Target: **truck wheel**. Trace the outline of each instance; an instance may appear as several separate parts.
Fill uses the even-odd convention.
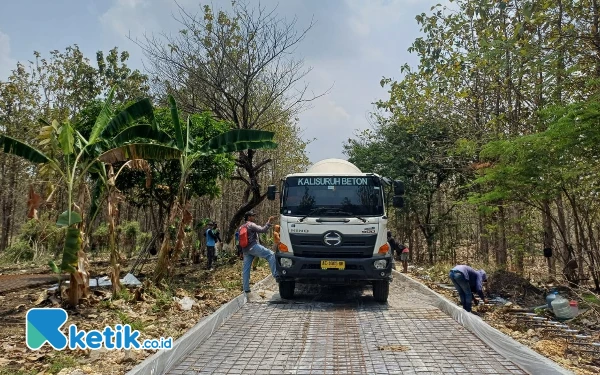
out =
[[[295,281],[291,280],[292,281],[289,280],[285,281],[280,281],[279,284],[279,293],[282,299],[292,299],[294,295],[295,287]]]
[[[373,282],[373,295],[376,302],[385,303],[386,303],[388,298],[389,292],[389,282],[386,280],[379,280]]]

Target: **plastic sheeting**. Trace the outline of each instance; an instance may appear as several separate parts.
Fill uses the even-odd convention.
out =
[[[156,375],[165,373],[215,332],[224,322],[241,308],[247,301],[247,296],[243,293],[222,306],[212,314],[204,318],[181,337],[174,342],[172,348],[168,350],[160,350],[129,371],[126,375]],[[272,276],[269,276],[253,286],[257,289]]]
[[[89,279],[89,288],[104,287],[108,287],[112,285],[112,283],[109,276],[102,276],[104,277],[92,278]],[[120,279],[121,284],[127,286],[139,286],[143,284],[139,281],[136,277],[129,272],[123,279]],[[48,291],[54,291],[58,289],[58,283],[48,289]],[[70,282],[68,280],[63,283],[68,285]]]
[[[448,300],[443,296],[430,289],[426,286],[402,274],[395,271],[394,273],[398,276],[400,281],[411,284],[416,289],[425,294],[432,296],[435,306],[450,316],[460,324],[473,333],[491,348],[520,367],[525,371],[531,374],[550,375],[567,374],[571,375],[573,373],[563,368],[553,361],[539,354],[528,347],[516,341],[499,331],[489,325],[479,317],[468,312]]]

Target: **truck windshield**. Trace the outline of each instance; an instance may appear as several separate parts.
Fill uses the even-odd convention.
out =
[[[383,192],[379,178],[375,177],[332,177],[325,176],[321,177],[290,177],[285,180],[282,204],[282,214],[296,216],[312,215],[313,211],[315,216],[337,216],[350,214],[364,216],[372,216],[383,215]]]

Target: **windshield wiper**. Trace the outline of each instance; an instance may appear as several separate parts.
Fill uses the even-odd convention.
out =
[[[304,221],[305,219],[311,215],[313,215],[326,209],[330,209],[328,208],[323,207],[319,207],[312,210],[307,214],[298,220],[300,222]]]
[[[331,213],[333,213],[345,215],[351,216],[363,221],[363,223],[367,221],[367,220],[361,217],[350,212],[337,210],[331,210],[326,212]]]

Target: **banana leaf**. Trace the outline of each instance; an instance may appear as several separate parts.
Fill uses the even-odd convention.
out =
[[[102,109],[96,120],[91,133],[89,140],[90,143],[94,143],[98,138],[110,120],[112,115],[111,106],[114,95],[114,88],[110,90],[110,91],[105,101]]]
[[[61,272],[57,265],[56,265],[54,261],[50,260],[49,262],[48,260],[48,264],[52,271],[57,274],[60,274]]]
[[[184,150],[184,145],[183,134],[181,126],[179,119],[179,115],[177,105],[172,95],[169,95],[168,99],[169,99],[171,114],[172,119],[175,131],[177,147],[181,150]],[[188,128],[189,130],[189,123]]]
[[[66,211],[61,214],[60,214],[56,224],[59,227],[63,227],[75,224],[82,223],[82,219],[78,212],[71,211],[71,219],[69,222],[69,213],[70,212]]]
[[[114,148],[100,155],[99,160],[111,164],[118,162],[134,159],[159,160],[178,159],[181,155],[181,151],[178,149],[173,147],[153,144],[136,143]]]
[[[61,128],[59,136],[59,140],[60,146],[62,150],[65,155],[71,155],[74,151],[74,131],[72,127],[71,127],[69,123],[64,123]]]
[[[102,201],[103,195],[106,190],[106,184],[98,178],[95,182],[94,190],[93,188],[92,193],[90,207],[89,222],[93,223],[97,215],[102,209]]]
[[[18,156],[23,158],[31,162],[36,163],[45,163],[50,160],[47,156],[40,151],[33,147],[23,142],[10,137],[4,135],[0,135],[0,148],[3,152]]]
[[[272,141],[275,134],[274,132],[257,130],[241,129],[235,129],[219,135],[212,138],[201,146],[199,151],[202,153],[221,153],[239,151],[247,149],[269,149],[276,148],[277,144]]]
[[[118,146],[130,141],[141,138],[145,139],[154,140],[163,144],[168,144],[172,142],[171,137],[166,133],[160,130],[155,129],[152,125],[143,124],[141,125],[135,125],[127,128],[118,134],[113,138],[112,143]]]
[[[212,149],[199,153],[204,155],[215,154],[219,154],[235,152],[242,151],[250,149],[256,150],[261,149],[274,149],[278,147],[277,143],[270,141],[259,141],[257,142],[240,142],[228,144],[225,144],[216,149]]]
[[[76,268],[78,263],[78,253],[80,249],[82,242],[81,233],[78,228],[69,227],[66,234],[62,261],[60,268],[65,271],[72,273],[76,272]]]
[[[135,121],[143,117],[148,117],[152,124],[154,120],[153,108],[150,100],[146,98],[132,104],[112,118],[100,133],[102,138],[109,138],[126,128]]]

